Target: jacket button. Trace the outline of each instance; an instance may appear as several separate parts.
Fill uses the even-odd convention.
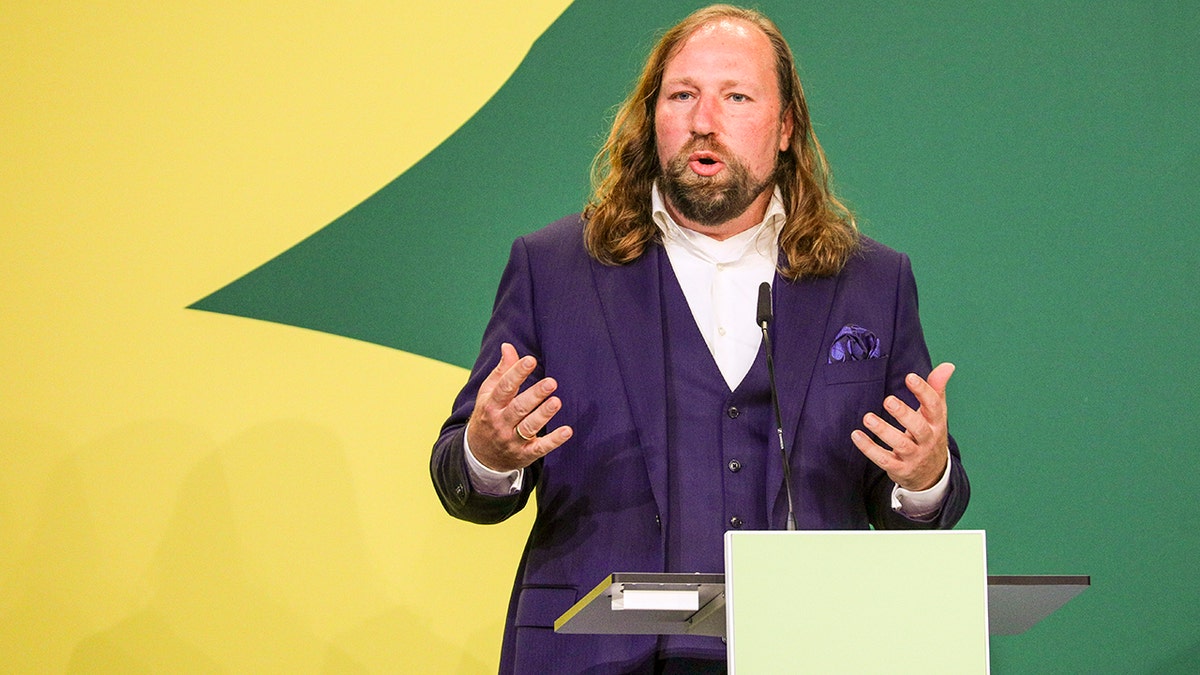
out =
[[[740,415],[740,411],[735,407],[730,407],[727,412],[728,416],[732,419],[736,419]]]
[[[734,459],[729,461],[728,468],[731,472],[736,473],[741,470],[742,466],[738,460]]]
[[[465,489],[462,484],[458,484],[455,489],[455,494],[459,497],[463,497],[465,494]]]
[[[731,517],[729,522],[731,527],[735,529],[740,529],[743,523],[741,519],[736,516]]]

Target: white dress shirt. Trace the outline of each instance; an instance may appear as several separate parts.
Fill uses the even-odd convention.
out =
[[[762,282],[773,283],[779,254],[777,244],[779,232],[786,218],[778,189],[770,201],[763,220],[757,225],[721,241],[697,231],[681,227],[669,215],[657,186],[652,191],[652,217],[662,234],[662,243],[698,327],[730,390],[735,390],[749,370],[758,354],[762,336],[756,317],[758,290]]]

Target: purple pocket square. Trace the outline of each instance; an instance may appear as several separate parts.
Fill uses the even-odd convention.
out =
[[[836,336],[829,352],[828,364],[880,358],[880,340],[868,329],[852,324],[843,327]]]

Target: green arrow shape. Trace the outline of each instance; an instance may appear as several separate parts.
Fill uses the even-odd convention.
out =
[[[621,99],[637,72],[655,27],[668,24],[689,10],[631,1],[583,0],[573,3],[537,41],[512,77],[464,126],[413,167],[324,228],[239,279],[191,305],[195,309],[260,319],[356,338],[468,367],[477,355],[478,343],[511,240],[563,215],[581,210],[588,192],[587,168],[606,131],[608,111]]]

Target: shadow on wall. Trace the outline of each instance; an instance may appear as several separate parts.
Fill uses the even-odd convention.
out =
[[[379,672],[424,659],[421,654],[453,653],[416,614],[388,599],[383,578],[369,561],[344,448],[328,432],[303,422],[278,422],[255,427],[218,448],[203,435],[181,425],[147,423],[128,427],[74,453],[61,438],[1,454],[0,470],[23,469],[25,486],[0,503],[0,542],[9,565],[0,569],[0,653],[13,671],[148,672]],[[6,438],[55,437],[43,430],[24,428]],[[20,494],[40,494],[40,504],[15,503]],[[466,663],[463,668],[480,670],[484,664]]]

